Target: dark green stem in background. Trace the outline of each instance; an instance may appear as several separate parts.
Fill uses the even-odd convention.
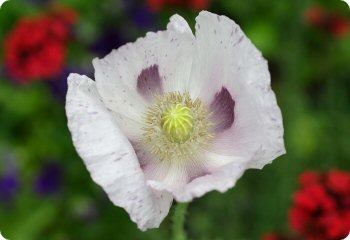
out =
[[[172,239],[175,240],[187,240],[186,231],[185,233],[184,226],[187,210],[189,203],[177,203],[173,215],[173,227],[172,232],[173,230],[173,235]]]

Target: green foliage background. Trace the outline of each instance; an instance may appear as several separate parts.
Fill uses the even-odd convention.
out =
[[[191,239],[260,239],[263,234],[274,230],[286,232],[290,231],[287,220],[293,192],[298,188],[297,176],[308,169],[323,171],[334,169],[350,170],[350,110],[350,35],[340,38],[309,25],[305,16],[307,9],[316,4],[343,15],[350,21],[349,7],[341,0],[313,1],[309,0],[279,1],[253,0],[249,1],[235,0],[214,0],[209,10],[219,14],[224,14],[235,20],[268,59],[272,78],[272,84],[284,117],[286,154],[261,170],[248,170],[234,188],[223,194],[212,192],[199,199],[194,200],[190,205],[185,227]],[[113,206],[104,193],[91,179],[81,160],[75,152],[67,126],[63,102],[54,97],[44,81],[38,81],[22,86],[10,79],[5,73],[0,78],[0,170],[5,168],[3,159],[10,153],[16,161],[20,174],[20,191],[11,203],[0,203],[0,229],[5,237],[11,240],[120,239],[169,239],[171,227],[170,213],[159,229],[142,232],[131,221],[123,209]],[[175,13],[181,13],[194,27],[194,19],[198,12],[189,9],[169,7],[156,14],[156,22],[153,28],[139,28],[131,24],[130,16],[123,10],[122,2],[115,0],[61,0],[60,4],[71,7],[77,11],[80,17],[76,27],[76,39],[70,44],[67,64],[92,69],[91,60],[94,56],[87,47],[103,33],[106,22],[113,25],[126,40],[133,41],[149,30],[164,29],[168,18]],[[46,197],[38,196],[33,189],[33,182],[41,166],[48,159],[55,159],[62,164],[64,171],[63,190],[58,194]],[[45,11],[45,7],[28,0],[11,0],[4,4],[0,11],[0,44],[21,16],[33,15]],[[83,217],[90,211],[94,211],[94,217]],[[0,47],[0,57],[4,48]],[[0,65],[4,64],[1,56]]]

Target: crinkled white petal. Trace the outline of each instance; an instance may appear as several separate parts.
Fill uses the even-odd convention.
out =
[[[172,193],[177,201],[189,201],[210,191],[215,190],[223,192],[234,186],[236,182],[248,168],[260,168],[285,152],[283,140],[283,130],[281,114],[276,102],[275,96],[270,87],[270,76],[267,64],[260,53],[234,22],[226,17],[217,15],[207,12],[201,12],[197,18],[196,33],[196,50],[194,58],[193,67],[188,90],[193,98],[199,97],[209,105],[214,101],[215,97],[223,88],[227,89],[235,103],[233,125],[218,132],[210,149],[203,151],[203,155],[196,167],[203,169],[203,176],[183,178],[189,175],[188,165],[184,168],[174,167],[163,170],[166,174],[164,179],[149,179],[148,184],[154,189],[167,191]],[[179,182],[168,179],[175,179],[174,175],[178,175]],[[215,104],[220,107],[220,102]],[[224,101],[223,105],[228,103]]]
[[[162,160],[153,155],[146,150],[141,148],[136,144],[134,146],[141,165],[143,171],[147,180],[162,183],[169,192],[173,192],[176,190],[181,190],[192,179],[205,173],[208,172],[205,168],[202,159],[189,159],[176,161],[172,161],[169,159]]]
[[[235,118],[232,127],[217,135],[214,144],[213,151],[221,155],[242,157],[250,161],[246,164],[248,168],[260,168],[285,152],[283,137],[283,129],[281,112],[277,105],[275,96],[270,86],[270,76],[266,60],[262,56],[260,52],[245,35],[237,24],[227,17],[202,11],[196,19],[196,50],[194,58],[192,74],[190,79],[189,90],[193,97],[199,97],[209,104],[213,101],[215,94],[219,92],[223,86],[229,91],[235,102],[234,114]]]
[[[175,15],[171,18],[166,31],[148,34],[134,43],[130,43],[114,51],[103,59],[94,59],[96,83],[89,79],[78,75],[71,75],[69,79],[69,90],[67,96],[67,117],[75,146],[86,164],[94,180],[101,185],[115,204],[124,208],[141,229],[157,227],[168,212],[173,198],[184,203],[213,190],[223,192],[234,186],[246,169],[262,167],[284,152],[282,117],[273,92],[270,87],[270,76],[267,64],[260,53],[234,22],[226,17],[202,11],[197,18],[196,35],[195,39],[187,23],[182,17]],[[220,126],[215,129],[215,138],[208,148],[195,154],[193,158],[179,162],[158,160],[145,149],[139,149],[145,112],[148,106],[153,103],[153,95],[175,91],[182,92],[189,91],[193,99],[198,97],[216,110],[218,115],[230,118],[226,121],[220,121]],[[226,108],[234,103],[234,119],[232,114],[233,108]]]
[[[194,37],[186,21],[180,15],[174,15],[171,18],[166,31],[160,31],[156,33],[150,32],[143,38],[139,38],[136,42],[127,44],[112,52],[103,59],[94,59],[93,64],[95,68],[95,75],[97,88],[106,106],[112,110],[127,117],[127,121],[132,120],[138,122],[142,122],[143,115],[147,107],[151,102],[144,98],[137,87],[139,77],[143,70],[148,69],[153,66],[157,66],[161,80],[161,87],[164,92],[181,91],[185,89],[189,79],[192,64]],[[149,92],[153,89],[145,89]],[[119,125],[121,126],[125,121]]]
[[[138,149],[136,151],[141,163],[143,171],[147,179],[148,185],[157,190],[171,192],[177,201],[190,201],[195,197],[199,197],[209,191],[216,190],[223,192],[223,191],[228,189],[227,186],[233,186],[246,167],[246,163],[243,158],[228,156],[223,156],[205,149],[200,150],[201,154],[198,154],[197,158],[188,159],[184,159],[177,161],[159,160],[145,151]],[[221,173],[226,171],[225,169],[229,168],[232,166],[237,166],[236,170],[228,171],[229,174],[222,175]],[[207,186],[203,186],[209,183],[212,179],[216,179],[217,181],[212,182]],[[220,175],[223,178],[220,180]],[[201,181],[196,180],[201,178]]]
[[[237,157],[219,155],[212,152],[206,151],[204,155],[206,159],[202,159],[205,164],[205,167],[208,173],[193,179],[186,184],[180,187],[175,185],[170,185],[166,182],[153,180],[148,180],[148,184],[153,188],[159,191],[167,191],[173,194],[176,201],[183,202],[188,202],[195,198],[201,197],[206,193],[211,191],[216,190],[220,192],[224,192],[231,188],[235,185],[237,181],[243,174],[247,167],[247,162],[245,159]]]
[[[72,134],[73,142],[79,154],[85,163],[94,181],[100,185],[105,190],[112,202],[116,205],[124,208],[129,214],[132,220],[137,223],[139,228],[143,230],[158,227],[161,222],[168,213],[172,200],[171,194],[160,191],[156,191],[148,187],[143,173],[131,144],[118,128],[115,118],[104,105],[102,100],[96,88],[95,82],[86,77],[75,74],[71,74],[68,79],[69,84],[66,103],[66,109],[68,120],[68,125]]]

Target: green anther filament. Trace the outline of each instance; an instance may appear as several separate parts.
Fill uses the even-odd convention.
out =
[[[186,107],[181,104],[176,104],[168,109],[163,115],[161,120],[163,130],[171,140],[178,143],[182,143],[186,141],[190,138],[193,128],[194,123],[190,108]]]

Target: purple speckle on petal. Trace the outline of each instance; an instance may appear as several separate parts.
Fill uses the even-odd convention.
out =
[[[137,79],[137,91],[144,97],[148,100],[151,100],[154,95],[157,95],[163,93],[162,80],[159,73],[159,69],[158,65],[153,65],[149,67],[142,70]]]
[[[232,125],[234,121],[234,112],[235,102],[232,97],[229,91],[224,87],[222,87],[221,91],[216,93],[214,97],[214,99],[210,105],[210,110],[212,113],[212,120],[213,120],[215,124],[214,129],[215,132],[221,132],[230,128]]]

